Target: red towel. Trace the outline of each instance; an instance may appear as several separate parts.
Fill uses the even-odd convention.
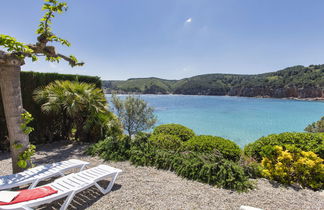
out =
[[[40,187],[32,189],[21,190],[19,194],[10,202],[6,203],[4,202],[0,202],[0,205],[7,205],[14,204],[27,201],[34,200],[40,198],[41,198],[54,194],[58,192],[59,191],[55,190],[49,186],[43,186],[45,187]]]

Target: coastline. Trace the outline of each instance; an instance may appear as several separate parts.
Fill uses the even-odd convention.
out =
[[[324,102],[324,98],[318,98],[320,97],[314,98],[298,98],[292,97],[294,98],[282,98],[285,99],[295,100],[304,101],[317,101]]]
[[[307,101],[311,101],[324,102],[324,97],[307,98],[291,97],[283,97],[283,98],[264,96],[254,96],[248,97],[248,96],[230,95],[206,95],[198,94],[200,95],[182,94],[167,94],[159,93],[153,94],[151,93],[149,94],[137,92],[131,92],[129,93],[115,93],[118,95],[133,95],[131,94],[140,95],[165,95],[184,96],[222,96],[235,97],[250,98],[254,98],[277,99],[288,100]],[[105,92],[105,94],[113,94],[111,93]]]

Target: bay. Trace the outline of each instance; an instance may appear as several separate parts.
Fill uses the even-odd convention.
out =
[[[193,129],[197,135],[211,135],[220,136],[231,140],[242,146],[254,141],[260,137],[275,133],[290,132],[303,132],[305,127],[311,123],[320,119],[324,114],[324,102],[318,101],[303,101],[282,99],[260,98],[233,97],[225,96],[206,96],[172,95],[141,95],[140,97],[146,101],[155,108],[155,113],[158,118],[157,125],[169,123],[178,123]],[[120,95],[123,99],[126,95]],[[107,95],[108,101],[111,96]]]

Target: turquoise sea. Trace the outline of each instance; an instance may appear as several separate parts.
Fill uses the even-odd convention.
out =
[[[284,99],[254,98],[219,96],[195,96],[173,95],[141,95],[140,97],[146,101],[155,108],[155,111],[158,118],[158,124],[177,123],[184,125],[192,129],[198,134],[205,134],[219,136],[232,140],[241,146],[254,141],[259,138],[270,134],[290,131],[303,132],[304,128],[309,124],[320,119],[324,114],[324,102],[288,100]]]

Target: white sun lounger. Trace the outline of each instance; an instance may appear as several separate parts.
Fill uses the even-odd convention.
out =
[[[75,195],[80,192],[93,186],[95,186],[99,189],[101,193],[106,194],[111,191],[118,174],[122,172],[121,170],[105,165],[99,165],[99,166],[82,171],[77,173],[73,173],[55,180],[56,181],[41,187],[48,186],[59,192],[45,197],[25,202],[9,205],[0,205],[0,209],[8,210],[11,209],[26,209],[30,210],[34,207],[53,202],[54,201],[66,197],[66,198],[60,209],[61,210],[65,210],[73,199]],[[105,179],[111,177],[112,179],[106,188],[99,186],[98,181],[104,180]]]
[[[28,184],[30,184],[29,189],[33,188],[41,181],[47,179],[51,177],[60,176],[64,176],[64,172],[68,170],[76,168],[80,168],[80,171],[82,171],[86,165],[90,164],[87,162],[75,159],[70,159],[70,160],[49,164],[38,166],[24,171],[19,173],[5,176],[0,176],[0,190],[9,189],[20,186]]]

